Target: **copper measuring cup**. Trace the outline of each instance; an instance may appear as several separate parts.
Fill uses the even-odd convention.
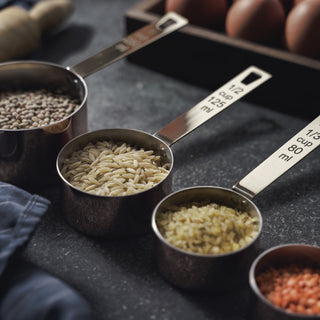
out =
[[[256,195],[320,145],[320,115],[318,117],[297,134],[239,182],[230,189],[212,186],[202,186],[183,189],[165,197],[154,209],[152,217],[152,227],[156,240],[156,258],[159,271],[168,281],[181,288],[191,290],[201,290],[218,291],[230,287],[244,279],[249,270],[250,265],[257,253],[259,237],[262,229],[262,217],[260,211],[252,200]],[[166,211],[173,206],[180,206],[195,202],[199,203],[204,201],[209,201],[246,212],[259,221],[259,229],[255,238],[245,246],[235,251],[223,254],[197,254],[180,249],[168,242],[160,232],[156,221],[159,214]]]
[[[150,230],[150,221],[152,210],[159,201],[171,191],[172,179],[172,171],[174,163],[174,158],[170,146],[245,95],[269,79],[271,75],[256,67],[251,66],[176,119],[159,131],[152,135],[141,131],[129,129],[105,129],[87,133],[75,138],[63,147],[57,158],[57,170],[63,182],[62,202],[63,206],[63,213],[67,221],[78,230],[89,235],[104,237],[122,237],[134,234],[139,234]],[[81,149],[90,142],[94,143],[100,140],[123,142],[149,150],[151,149],[161,156],[163,163],[168,164],[170,168],[167,176],[153,187],[142,192],[124,196],[99,196],[81,190],[75,187],[65,179],[61,171],[64,162],[73,151]]]
[[[292,264],[319,269],[320,267],[320,247],[311,245],[296,243],[291,243],[289,244],[280,245],[271,248],[263,252],[255,259],[250,268],[249,275],[249,282],[252,293],[252,300],[253,306],[250,319],[269,320],[269,319],[290,320],[314,320],[319,319],[319,314],[306,314],[289,311],[274,305],[271,301],[268,300],[266,296],[262,294],[258,285],[256,277],[262,272],[271,268],[275,268],[275,269]]]
[[[175,31],[187,24],[187,20],[174,12],[170,12],[158,20],[136,31],[115,44],[71,67],[66,67],[55,64],[36,61],[20,61],[0,63],[0,79],[1,91],[13,90],[48,89],[62,88],[72,96],[80,101],[80,105],[77,110],[67,117],[52,124],[31,129],[18,129],[12,130],[0,128],[0,180],[24,187],[30,187],[36,185],[46,185],[49,181],[57,181],[55,162],[58,152],[65,143],[75,137],[87,131],[87,103],[88,89],[84,79],[86,77],[151,43]]]

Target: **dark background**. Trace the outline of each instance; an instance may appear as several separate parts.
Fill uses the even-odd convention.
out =
[[[20,258],[33,262],[63,280],[81,293],[91,306],[96,320],[108,319],[184,319],[241,320],[248,319],[252,307],[247,284],[231,292],[212,295],[199,295],[185,292],[170,285],[158,273],[154,264],[152,234],[121,240],[95,239],[79,233],[67,224],[61,215],[59,207],[59,193],[55,186],[38,192],[52,200],[53,206],[43,218],[28,243],[19,254]],[[309,122],[302,114],[308,103],[301,108],[301,116],[266,106],[262,101],[254,104],[241,100],[171,147],[175,157],[173,180],[173,190],[198,185],[214,185],[230,188]],[[192,85],[132,63],[127,60],[122,60],[90,76],[86,80],[89,90],[88,104],[89,114],[89,130],[105,128],[132,128],[154,133],[218,88],[210,90]],[[319,233],[320,227],[319,192],[320,182],[319,149],[256,197],[255,202],[261,211],[264,223],[261,239],[261,251],[276,245],[293,242],[320,245]],[[138,0],[74,0],[76,11],[66,24],[55,33],[45,37],[39,50],[27,58],[54,62],[66,66],[71,66],[119,40],[125,33],[125,12],[136,4]],[[160,54],[154,59],[162,59]]]

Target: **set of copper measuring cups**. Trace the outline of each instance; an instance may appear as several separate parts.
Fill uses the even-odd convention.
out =
[[[204,186],[189,188],[172,193],[172,173],[174,169],[174,157],[170,147],[180,139],[271,78],[270,74],[254,66],[249,67],[182,115],[154,134],[150,134],[139,130],[114,128],[87,132],[87,99],[88,91],[84,78],[89,75],[152,42],[157,40],[186,25],[187,20],[172,12],[155,22],[135,32],[114,45],[72,67],[63,67],[55,64],[32,61],[11,62],[0,64],[0,82],[11,89],[48,88],[61,86],[81,101],[79,108],[68,117],[50,125],[33,129],[11,130],[0,129],[0,179],[23,187],[29,187],[33,184],[44,185],[52,181],[60,180],[63,191],[62,207],[65,218],[74,228],[91,236],[106,237],[125,237],[150,231],[150,225],[155,235],[156,243],[156,258],[160,272],[165,278],[178,287],[190,290],[218,290],[232,285],[247,274],[251,265],[250,277],[255,293],[263,300],[255,286],[253,269],[261,264],[260,259],[251,264],[258,254],[260,236],[263,223],[261,213],[252,200],[256,195],[318,146],[320,138],[312,140],[312,146],[306,147],[298,154],[293,154],[292,162],[286,162],[280,157],[288,147],[287,143],[243,179],[230,189],[212,186]],[[154,150],[170,165],[168,175],[154,187],[139,193],[125,196],[101,196],[90,194],[71,185],[61,173],[62,164],[70,154],[90,142],[95,142],[101,140],[125,141],[131,144]],[[195,254],[178,249],[166,241],[159,231],[156,222],[157,215],[173,205],[208,200],[247,212],[260,222],[256,237],[249,244],[240,249],[230,253],[214,255]],[[289,144],[309,130],[320,130],[320,116],[288,141]],[[270,305],[268,311],[280,316],[284,313]],[[311,251],[320,257],[319,248],[312,246]],[[218,94],[221,104],[212,104],[213,100]],[[300,253],[302,245],[295,245]]]

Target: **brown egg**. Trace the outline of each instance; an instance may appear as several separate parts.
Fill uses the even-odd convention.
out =
[[[279,38],[279,37],[283,31],[285,20],[285,12],[283,7],[279,0],[238,0],[232,4],[227,14],[226,21],[226,30],[229,35],[233,37],[239,37],[247,40],[264,43],[272,41]]]
[[[166,12],[174,11],[180,14],[188,19],[190,23],[201,26],[216,27],[223,24],[227,11],[227,0],[166,0]]]
[[[286,21],[285,32],[286,44],[289,50],[296,53],[311,57],[320,57],[320,0],[304,0],[295,6],[290,12],[288,16]]]

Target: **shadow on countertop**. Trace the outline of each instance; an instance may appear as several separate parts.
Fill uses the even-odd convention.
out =
[[[82,51],[84,48],[88,47],[91,42],[94,32],[93,28],[87,25],[73,24],[68,26],[49,34],[44,35],[40,46],[35,52],[25,58],[33,60],[47,61],[60,64],[62,60],[64,60],[68,57],[74,55],[74,53]]]

